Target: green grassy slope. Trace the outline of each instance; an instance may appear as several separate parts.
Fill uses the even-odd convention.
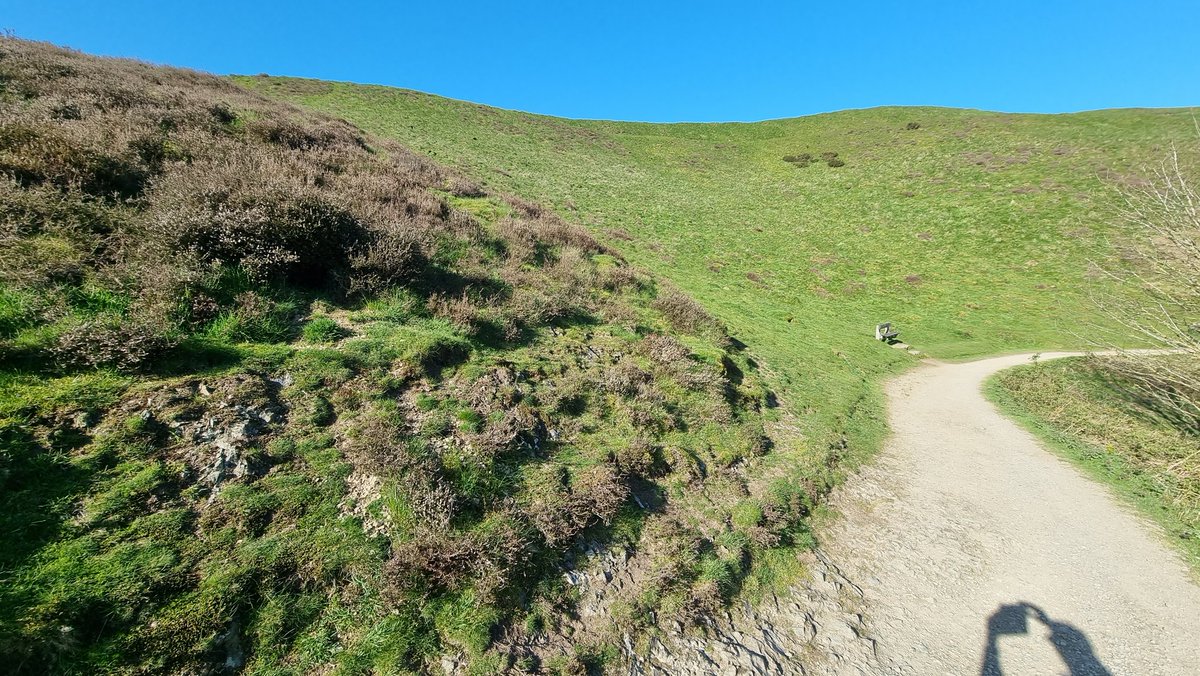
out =
[[[808,413],[806,431],[818,441],[839,444],[844,433],[860,447],[872,447],[882,432],[875,382],[909,358],[869,340],[874,322],[897,321],[904,340],[937,357],[958,358],[997,352],[1072,346],[1074,325],[1092,320],[1085,291],[1099,282],[1089,276],[1089,261],[1109,255],[1105,241],[1117,197],[1112,184],[1132,179],[1144,163],[1156,161],[1171,142],[1195,134],[1189,110],[1120,110],[1055,116],[1002,114],[935,108],[879,108],[749,124],[655,124],[568,120],[508,111],[403,90],[285,78],[239,77],[243,86],[341,117],[458,167],[491,185],[555,205],[562,214],[589,225],[629,258],[675,281],[731,326],[772,369],[793,410]],[[781,158],[805,153],[819,157],[810,167],[797,167]],[[846,166],[830,167],[818,156],[835,151]]]

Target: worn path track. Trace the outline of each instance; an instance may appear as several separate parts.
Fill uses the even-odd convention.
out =
[[[984,398],[980,387],[989,374],[1030,360],[1025,354],[955,364],[928,362],[887,384],[890,442],[876,462],[848,482],[833,502],[843,514],[822,539],[827,553],[864,592],[867,624],[886,672],[920,674],[1200,674],[1200,590],[1179,556],[1167,548],[1150,524],[1116,501],[1106,488],[1086,478],[1001,414]]]

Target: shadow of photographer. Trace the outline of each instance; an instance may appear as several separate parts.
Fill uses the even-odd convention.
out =
[[[1002,604],[987,620],[988,637],[980,670],[981,676],[1003,676],[1000,659],[998,640],[1000,636],[1029,634],[1028,621],[1032,617],[1050,630],[1049,640],[1067,667],[1071,676],[1111,676],[1111,672],[1107,669],[1095,654],[1090,641],[1082,631],[1070,624],[1052,619],[1038,606],[1025,602],[1013,604]]]

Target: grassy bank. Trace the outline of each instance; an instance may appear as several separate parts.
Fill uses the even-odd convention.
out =
[[[1005,370],[989,380],[984,391],[1003,411],[1045,442],[1047,446],[1082,469],[1088,476],[1110,487],[1117,495],[1160,526],[1167,540],[1182,553],[1194,572],[1200,575],[1200,440],[1171,426],[1122,393],[1105,374],[1092,366],[1086,358],[1069,358]]]
[[[551,204],[568,219],[580,222],[632,260],[672,280],[730,326],[770,368],[785,404],[796,412],[812,447],[874,448],[883,434],[878,381],[911,360],[869,340],[876,321],[897,321],[905,340],[934,356],[946,358],[1073,346],[1072,326],[1093,320],[1085,294],[1099,284],[1088,263],[1110,255],[1106,239],[1116,198],[1113,184],[1134,179],[1142,161],[1156,161],[1165,145],[1194,133],[1189,111],[1122,110],[1068,115],[1015,115],[933,108],[881,108],[746,124],[654,124],[567,120],[504,110],[397,89],[284,78],[240,77],[234,80],[250,89],[339,116],[458,167],[482,182]]]
[[[789,425],[753,356],[694,300],[536,203],[486,188],[400,146],[333,119],[297,110],[203,74],[87,55],[0,37],[0,564],[0,661],[14,673],[430,673],[445,654],[471,673],[521,672],[580,673],[611,660],[622,634],[644,637],[659,622],[699,622],[745,590],[796,572],[795,551],[811,545],[805,519],[832,479],[827,466],[796,455]],[[580,595],[563,577],[609,546],[641,574],[604,601],[623,612],[584,622],[576,611]],[[786,477],[759,470],[789,457]]]

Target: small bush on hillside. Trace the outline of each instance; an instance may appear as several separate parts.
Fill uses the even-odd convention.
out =
[[[453,196],[464,198],[478,198],[485,197],[487,193],[479,184],[465,178],[457,176],[453,176],[447,182],[447,189]]]
[[[919,122],[911,121],[907,123],[905,128],[908,130],[915,130],[920,129],[921,126]]]
[[[835,168],[845,166],[845,162],[838,158],[832,158],[827,161],[827,166]]]
[[[128,371],[137,370],[165,352],[175,342],[164,334],[163,328],[148,321],[115,317],[108,317],[82,323],[61,333],[51,351],[57,361],[63,366],[92,368],[109,366]]]
[[[783,160],[801,168],[809,166],[813,161],[813,156],[809,153],[800,153],[802,154],[784,156]]]
[[[370,242],[366,225],[347,209],[289,177],[286,166],[252,160],[214,165],[196,166],[163,182],[157,190],[151,217],[152,232],[172,253],[185,254],[202,263],[241,267],[257,282],[286,282],[315,287],[333,282],[336,275],[347,276],[352,253]],[[265,175],[275,176],[269,183],[257,177]]]
[[[653,306],[662,313],[675,329],[692,334],[723,333],[724,329],[702,306],[690,297],[678,291],[671,290],[654,301]]]

